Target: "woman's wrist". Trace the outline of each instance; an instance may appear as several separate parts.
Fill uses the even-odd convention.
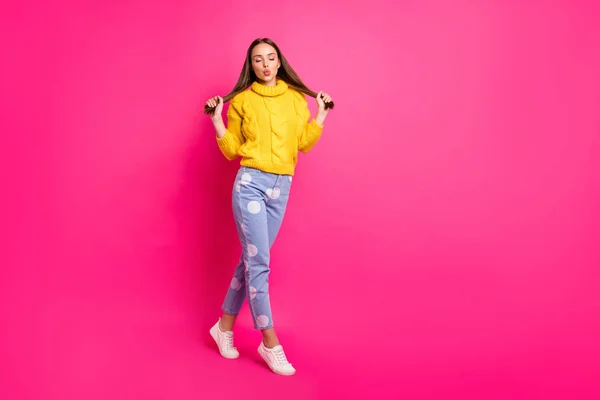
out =
[[[327,115],[327,112],[325,111],[318,110],[316,115],[315,118],[315,122],[319,125],[323,126],[325,120]]]
[[[219,139],[223,138],[226,132],[226,128],[224,124],[223,118],[219,115],[218,117],[216,116],[212,116],[211,119],[214,125],[217,135]]]

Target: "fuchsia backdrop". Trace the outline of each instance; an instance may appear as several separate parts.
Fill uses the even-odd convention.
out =
[[[0,292],[2,320],[0,399],[199,399],[224,393],[243,398],[287,398],[534,399],[599,398],[600,289],[599,30],[598,6],[592,1],[519,2],[515,1],[313,1],[278,3],[164,1],[25,2],[3,6],[2,147],[4,259]],[[230,206],[230,194],[238,162],[227,162],[218,151],[209,119],[199,113],[206,98],[229,91],[237,79],[248,43],[261,36],[273,37],[310,88],[330,92],[338,107],[329,115],[322,140],[310,154],[301,156],[288,213],[273,253],[272,296],[277,327],[298,374],[291,379],[272,375],[257,358],[258,333],[252,330],[246,308],[236,332],[242,357],[235,361],[220,359],[206,332],[215,319],[239,251]]]

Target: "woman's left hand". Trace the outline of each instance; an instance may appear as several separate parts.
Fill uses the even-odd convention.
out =
[[[317,95],[316,99],[317,101],[318,107],[320,112],[325,112],[330,111],[325,109],[325,103],[330,102],[332,101],[331,97],[326,93],[322,91],[320,91]]]

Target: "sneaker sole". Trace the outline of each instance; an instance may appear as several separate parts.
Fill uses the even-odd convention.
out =
[[[287,372],[279,371],[275,370],[269,363],[267,359],[259,349],[258,352],[261,357],[262,358],[273,373],[284,376],[291,376],[295,374],[297,372],[295,371],[291,372]]]
[[[219,351],[219,354],[223,357],[227,359],[236,359],[239,357],[239,353],[238,355],[232,355],[234,356],[224,354],[221,350],[218,342],[216,329],[217,329],[216,325],[210,329],[210,334],[211,336],[215,342]]]

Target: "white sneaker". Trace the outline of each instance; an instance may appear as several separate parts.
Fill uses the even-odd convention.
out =
[[[235,359],[239,357],[239,353],[237,349],[233,346],[233,332],[229,331],[221,331],[219,324],[220,324],[220,317],[216,324],[210,329],[210,333],[213,338],[217,344],[219,349],[220,354],[224,357],[230,359]]]
[[[266,348],[261,340],[261,343],[258,349],[258,352],[262,357],[273,372],[278,374],[287,376],[294,375],[296,371],[292,365],[292,364],[288,362],[285,354],[281,345],[276,346],[271,349]]]

